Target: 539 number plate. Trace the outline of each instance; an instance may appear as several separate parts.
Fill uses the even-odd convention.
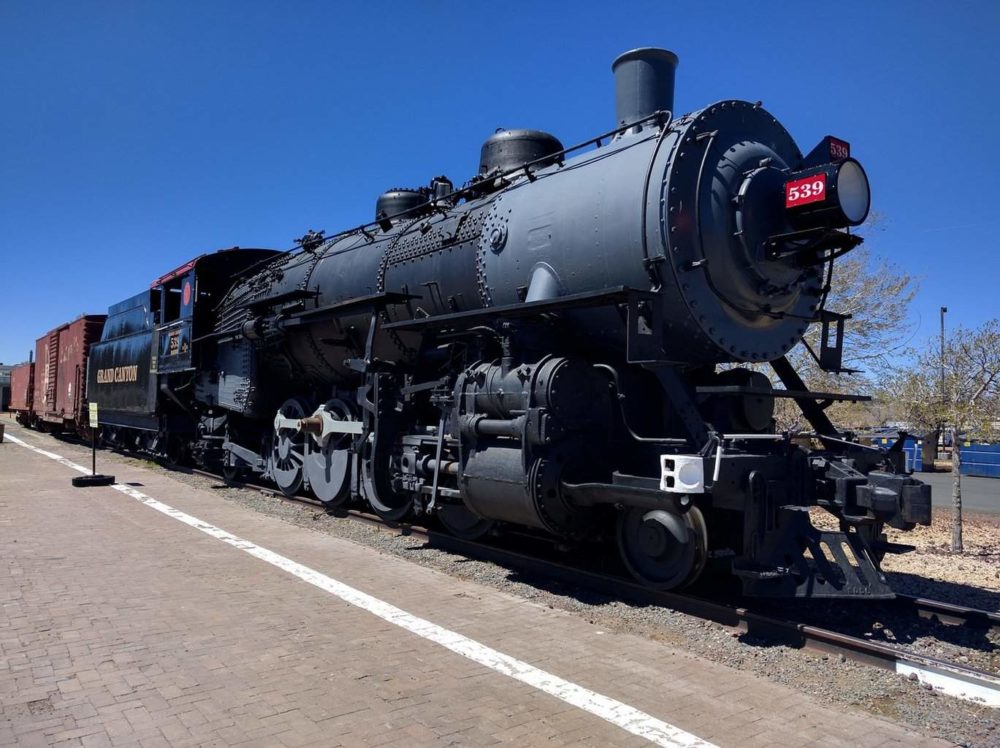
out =
[[[826,173],[820,172],[814,175],[790,181],[785,184],[785,207],[790,208],[816,202],[820,202],[826,199]]]

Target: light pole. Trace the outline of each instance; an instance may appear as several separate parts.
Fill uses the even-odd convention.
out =
[[[960,465],[959,434],[956,414],[951,414],[952,425],[950,430],[952,445],[953,505],[951,550],[955,552],[963,552],[961,478]],[[946,306],[940,306],[940,383],[942,408],[941,417],[943,430],[948,410],[945,381],[945,368],[944,355],[945,347],[944,338],[945,326],[944,315],[948,311]]]
[[[944,344],[945,336],[945,314],[949,309],[942,305],[940,308],[940,394],[942,405],[946,403],[945,382]]]

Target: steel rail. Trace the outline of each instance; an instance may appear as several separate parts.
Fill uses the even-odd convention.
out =
[[[941,601],[918,597],[897,593],[895,602],[899,605],[909,607],[920,617],[935,620],[945,624],[974,626],[979,628],[1000,629],[1000,614]]]

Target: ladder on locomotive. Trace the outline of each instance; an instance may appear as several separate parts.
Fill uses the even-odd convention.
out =
[[[54,411],[56,407],[57,375],[58,370],[59,332],[54,332],[49,336],[48,345],[47,377],[44,398],[44,404],[47,411]]]

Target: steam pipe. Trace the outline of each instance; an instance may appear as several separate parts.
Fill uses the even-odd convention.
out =
[[[572,484],[564,480],[560,482],[560,492],[574,506],[594,506],[602,504],[620,504],[624,506],[655,510],[663,509],[680,514],[686,511],[690,503],[690,496],[667,493],[662,491],[626,485],[602,483],[590,483]]]
[[[460,429],[465,436],[491,436],[520,437],[523,433],[524,424],[526,419],[524,415],[516,418],[507,420],[501,419],[490,419],[480,415],[463,416]]]

